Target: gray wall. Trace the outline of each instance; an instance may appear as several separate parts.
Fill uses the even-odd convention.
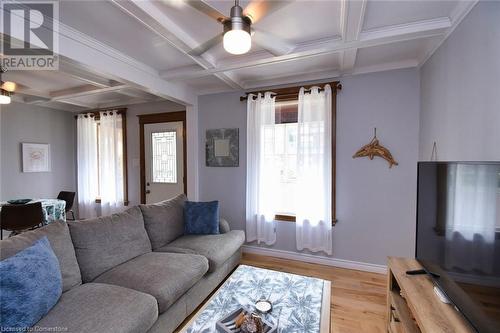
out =
[[[186,109],[186,107],[176,103],[167,101],[139,104],[127,106],[127,145],[128,167],[128,175],[129,197],[130,205],[136,205],[140,203],[140,149],[139,124],[138,115],[145,114],[160,113],[167,112],[182,111]]]
[[[416,178],[416,165],[418,154],[419,108],[419,75],[416,68],[356,76],[340,79],[344,89],[338,94],[337,153],[337,213],[339,221],[333,232],[333,258],[378,264],[385,264],[387,255],[412,256],[414,249]],[[199,107],[200,167],[200,200],[219,200],[221,204],[221,215],[228,218],[233,228],[244,229],[245,221],[246,133],[246,104],[239,101],[240,92],[200,96],[198,103]],[[236,168],[211,168],[205,166],[205,131],[210,128],[238,127],[240,131],[240,166]],[[353,153],[363,145],[369,142],[373,135],[373,127],[377,127],[379,139],[393,154],[399,165],[389,170],[387,162],[380,159],[352,159]],[[278,222],[277,242],[272,248],[296,252],[294,223]]]
[[[500,2],[479,2],[475,7],[421,69],[421,114],[420,137],[420,159],[425,160],[430,159],[433,142],[437,141],[438,160],[500,160],[500,23]]]
[[[55,198],[60,190],[76,191],[76,185],[75,159],[76,145],[74,115],[69,112],[53,110],[33,105],[14,103],[1,107],[1,135],[0,139],[1,149],[1,200],[17,198]],[[41,173],[22,173],[21,142],[42,143],[49,143],[51,150],[51,172]]]

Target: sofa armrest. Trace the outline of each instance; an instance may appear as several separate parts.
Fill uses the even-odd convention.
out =
[[[220,217],[219,224],[219,232],[222,234],[229,233],[227,232],[231,231],[229,224],[225,219],[221,218]]]

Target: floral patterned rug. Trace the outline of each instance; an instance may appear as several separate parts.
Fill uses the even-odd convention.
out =
[[[207,306],[197,317],[194,323],[187,329],[186,333],[216,333],[216,322],[228,314],[242,306],[252,310],[254,302],[262,298],[270,300],[273,305],[273,311],[265,316],[268,321],[278,326],[278,333],[320,333],[320,318],[324,280],[298,275],[258,268],[244,265],[240,265],[219,290]]]

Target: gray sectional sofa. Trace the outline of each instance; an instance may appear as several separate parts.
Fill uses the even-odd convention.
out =
[[[63,293],[57,304],[35,326],[49,328],[62,328],[69,332],[173,332],[225,278],[239,264],[244,237],[244,231],[231,231],[227,222],[221,219],[219,235],[183,235],[183,204],[186,198],[182,195],[170,200],[156,204],[133,207],[122,213],[90,220],[52,223],[42,228],[0,241],[0,259],[6,258],[33,244],[36,240],[46,235],[60,263],[63,286]]]

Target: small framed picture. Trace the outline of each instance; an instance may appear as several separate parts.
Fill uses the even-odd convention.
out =
[[[22,143],[22,150],[23,172],[27,173],[30,172],[51,172],[50,153],[50,144],[30,143]]]
[[[206,166],[211,167],[239,167],[239,128],[226,128],[224,129],[211,129],[206,131]]]

